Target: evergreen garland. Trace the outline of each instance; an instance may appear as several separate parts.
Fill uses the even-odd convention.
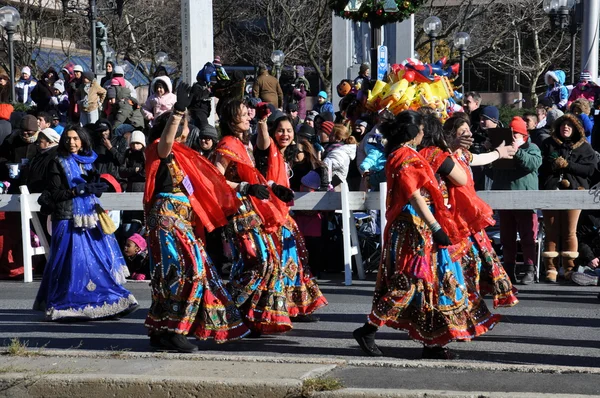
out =
[[[398,10],[394,12],[388,12],[384,11],[384,0],[364,0],[357,11],[348,11],[346,8],[349,2],[348,0],[330,0],[330,8],[340,17],[357,22],[366,22],[370,23],[374,26],[380,27],[386,24],[398,23],[410,17],[410,15],[415,13],[424,2],[424,0],[395,0]]]

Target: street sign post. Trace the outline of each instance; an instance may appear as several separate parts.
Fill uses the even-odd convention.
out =
[[[384,77],[388,70],[388,50],[386,46],[382,45],[378,47],[378,57],[377,80],[383,80]]]

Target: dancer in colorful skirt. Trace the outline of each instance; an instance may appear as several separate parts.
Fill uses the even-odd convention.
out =
[[[486,332],[494,326],[499,318],[471,304],[460,261],[452,261],[448,247],[465,239],[465,231],[461,231],[446,207],[444,198],[433,171],[426,160],[415,149],[423,137],[423,122],[420,114],[413,111],[403,111],[392,121],[382,123],[381,130],[387,140],[386,151],[388,155],[386,170],[388,187],[385,237],[383,251],[371,311],[364,326],[355,330],[353,334],[363,351],[372,356],[384,355],[375,343],[375,332],[383,325],[408,331],[410,337],[424,344],[422,358],[450,359],[454,357],[445,346],[453,340],[469,340]],[[464,179],[457,168],[454,179]]]
[[[187,353],[194,352],[199,348],[185,337],[191,333],[198,339],[213,338],[219,343],[241,338],[249,333],[237,308],[205,251],[203,242],[204,230],[211,231],[227,223],[227,217],[233,214],[239,206],[239,202],[223,177],[210,162],[196,152],[184,145],[189,132],[185,111],[191,100],[188,86],[182,82],[177,90],[177,102],[171,115],[163,115],[156,119],[150,138],[152,143],[146,151],[146,166],[147,178],[144,196],[144,203],[149,240],[150,271],[152,294],[152,303],[145,325],[149,330],[152,347]],[[163,116],[169,116],[166,124]]]
[[[48,189],[41,194],[39,201],[44,211],[51,212],[52,228],[52,236],[50,254],[33,309],[45,311],[47,320],[87,320],[125,316],[139,307],[134,297],[123,285],[129,273],[118,244],[113,234],[104,232],[99,222],[99,203],[97,198],[108,189],[107,185],[99,181],[99,176],[92,167],[97,155],[91,150],[91,139],[85,130],[78,126],[73,125],[66,128],[60,139],[56,158],[50,162],[48,173]]]
[[[497,255],[484,228],[494,225],[493,211],[476,193],[470,165],[485,165],[499,159],[507,159],[512,157],[515,152],[514,147],[501,145],[492,152],[484,154],[472,154],[467,150],[471,142],[471,135],[468,119],[458,116],[447,119],[443,127],[443,131],[432,138],[430,145],[437,146],[439,150],[429,149],[429,154],[425,156],[433,162],[439,162],[439,157],[442,151],[446,153],[452,150],[452,157],[456,163],[462,167],[468,178],[468,182],[464,186],[448,185],[451,211],[457,224],[461,225],[469,230],[469,239],[451,248],[453,258],[459,258],[463,265],[463,269],[469,283],[469,290],[473,295],[479,292],[481,296],[492,295],[494,308],[501,307],[510,307],[517,304],[518,300],[515,294],[517,290],[513,286]]]
[[[320,320],[311,313],[328,304],[308,266],[308,253],[304,239],[295,221],[288,213],[285,224],[280,227],[272,236],[276,244],[284,271],[287,288],[288,312],[295,322],[315,322]],[[269,112],[260,112],[262,117],[258,124],[257,148],[254,152],[258,169],[266,178],[274,194],[270,200],[282,203],[285,208],[289,209],[286,204],[293,201],[294,193],[289,186],[289,178],[291,170],[290,164],[295,158],[294,129],[291,119],[287,116],[282,116],[273,121],[269,130],[266,123]],[[262,108],[267,108],[265,103]]]
[[[225,105],[222,109],[220,125],[223,136],[216,149],[215,163],[220,172],[226,176],[229,186],[236,191],[241,204],[233,218],[225,229],[226,236],[232,250],[233,261],[228,288],[252,332],[252,337],[268,334],[286,332],[292,328],[288,307],[286,273],[291,271],[283,267],[279,249],[273,237],[287,221],[288,213],[287,206],[280,200],[266,200],[274,197],[273,191],[264,177],[255,167],[248,140],[250,124],[247,107],[240,101],[234,100]]]

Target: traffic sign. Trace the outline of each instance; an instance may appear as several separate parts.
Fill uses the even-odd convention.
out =
[[[378,47],[378,53],[377,76],[377,80],[383,80],[384,77],[388,70],[388,50],[386,46],[382,45]]]

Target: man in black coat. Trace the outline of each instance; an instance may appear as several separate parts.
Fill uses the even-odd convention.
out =
[[[98,156],[97,160],[94,162],[94,166],[99,174],[110,174],[121,183],[122,179],[119,173],[119,168],[125,164],[125,153],[128,147],[126,138],[120,136],[113,136],[112,130],[112,126],[108,120],[104,119],[99,119],[95,124],[89,126],[93,142],[93,149]]]

